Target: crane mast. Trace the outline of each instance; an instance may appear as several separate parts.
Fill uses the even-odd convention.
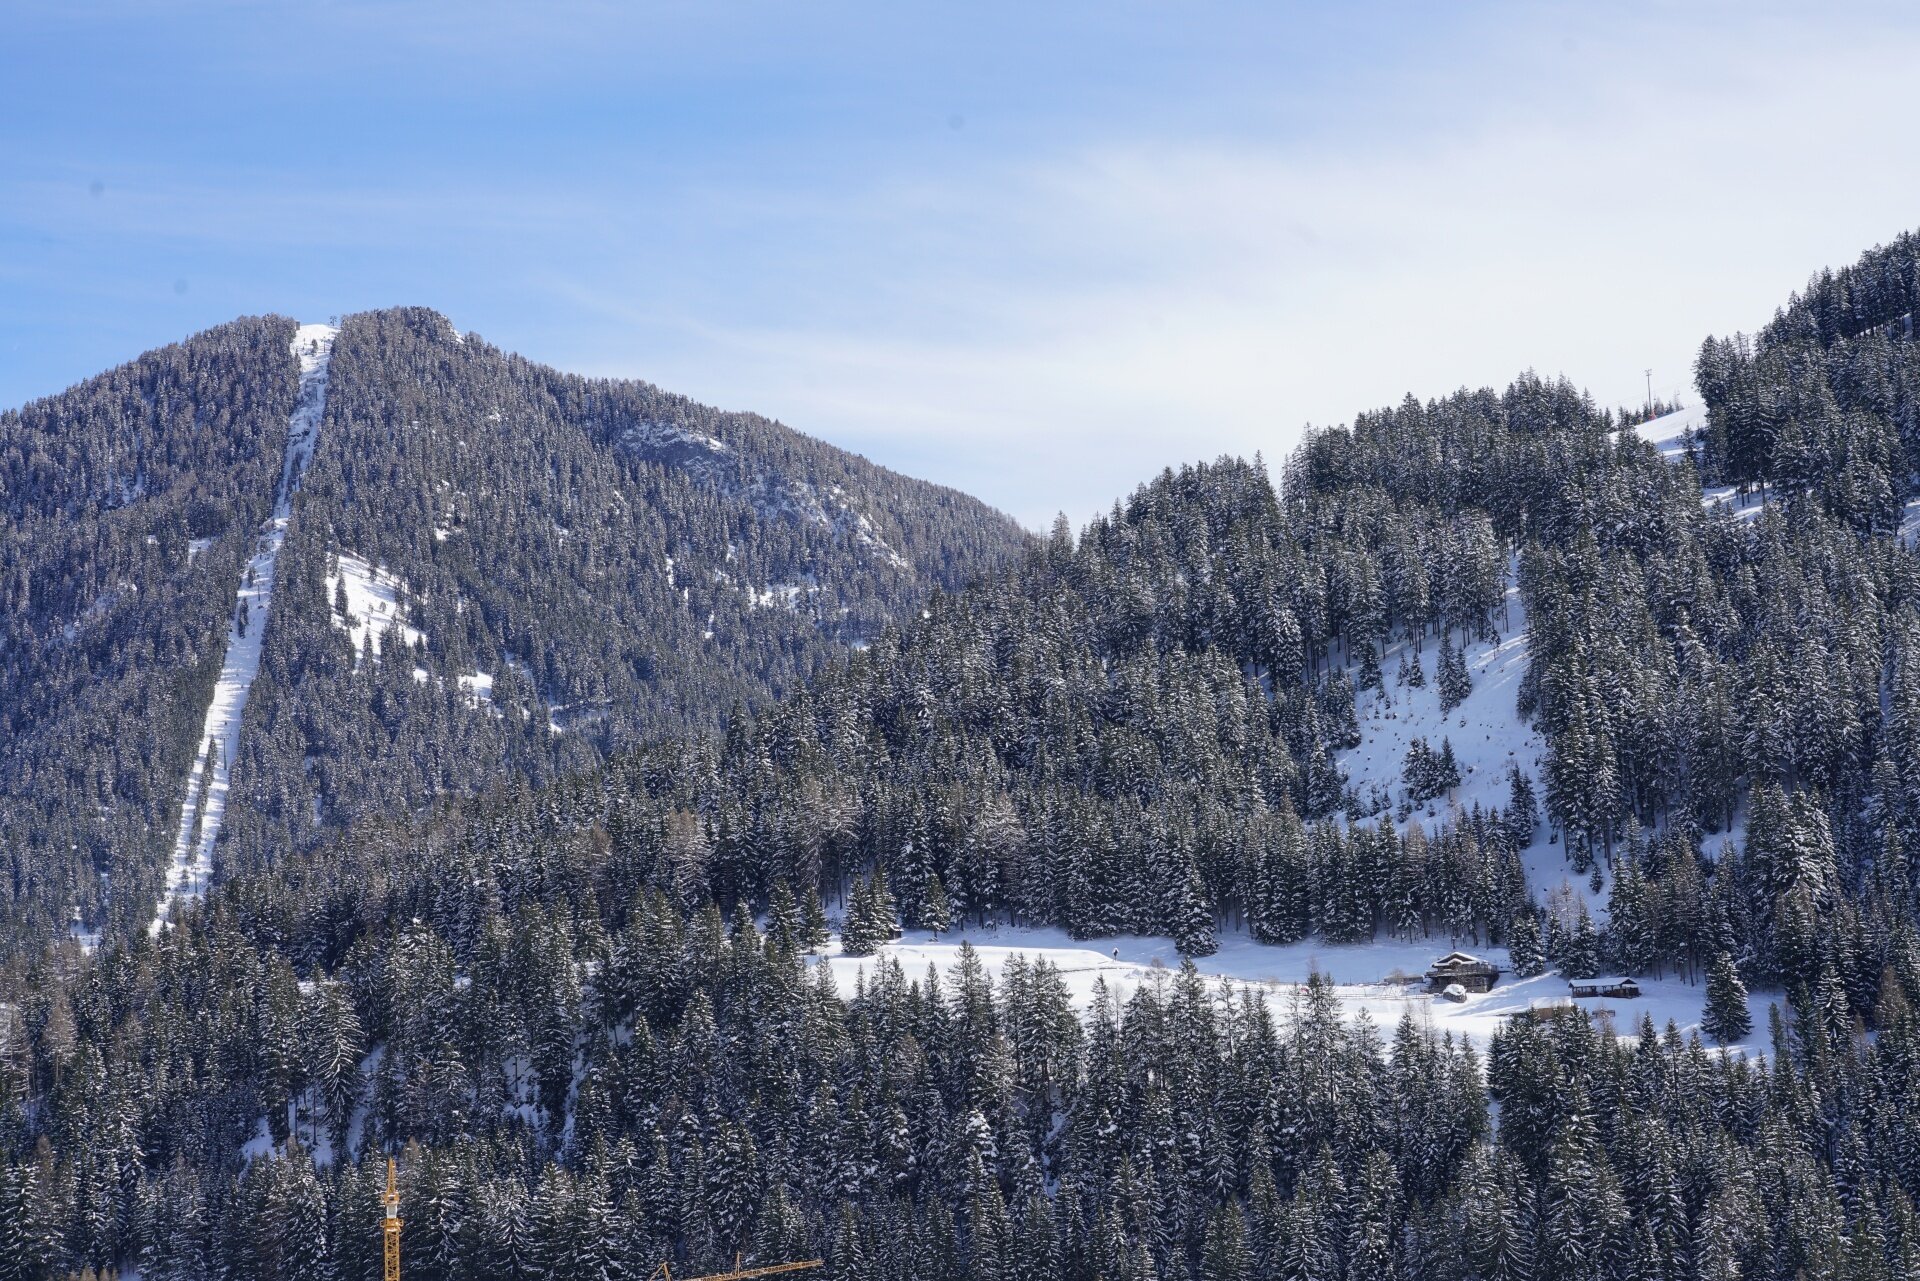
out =
[[[387,1184],[383,1200],[384,1208],[383,1230],[384,1246],[384,1281],[400,1281],[400,1241],[401,1221],[399,1217],[399,1201],[395,1160],[390,1156],[387,1163]]]

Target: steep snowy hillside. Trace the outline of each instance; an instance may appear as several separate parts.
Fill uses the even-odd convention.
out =
[[[961,493],[895,474],[757,415],[722,413],[640,383],[580,379],[509,356],[424,309],[347,316],[337,330],[276,319],[237,322],[0,419],[0,844],[19,865],[0,881],[0,952],[64,929],[85,940],[170,919],[220,871],[274,860],[344,823],[519,779],[545,782],[664,736],[715,734],[731,710],[766,706],[924,602],[1020,555],[1031,540],[1013,522]],[[408,661],[385,664],[379,651],[395,625]]]
[[[292,516],[292,503],[316,447],[324,412],[335,326],[308,323],[297,328],[291,347],[300,367],[300,394],[288,426],[285,454],[271,516],[242,575],[220,674],[206,711],[198,751],[188,775],[173,854],[167,871],[168,887],[156,904],[151,930],[157,932],[167,924],[179,903],[203,897],[214,872],[214,851],[223,827],[230,789],[230,776],[249,695],[260,670],[262,641],[270,621],[279,557]]]
[[[1497,639],[1464,643],[1463,656],[1473,687],[1459,705],[1443,713],[1436,662],[1440,647],[1429,637],[1421,648],[1403,639],[1389,645],[1380,662],[1385,687],[1356,695],[1356,714],[1363,741],[1336,758],[1365,815],[1391,813],[1397,821],[1420,821],[1433,833],[1471,811],[1509,807],[1512,772],[1519,771],[1541,795],[1544,746],[1537,732],[1517,711],[1518,691],[1531,657],[1526,615],[1518,587],[1508,580],[1503,606],[1494,613]],[[1596,916],[1604,915],[1605,893],[1592,890],[1589,877],[1575,873],[1558,838],[1544,822],[1521,855],[1533,892],[1544,902],[1583,902]],[[1459,785],[1410,809],[1406,806],[1409,751],[1417,741],[1436,752],[1450,750],[1460,777]],[[1410,674],[1417,665],[1423,674],[1419,686],[1398,678],[1403,667]]]

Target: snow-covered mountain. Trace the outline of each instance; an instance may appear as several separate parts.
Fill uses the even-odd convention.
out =
[[[77,931],[136,925],[183,888],[196,893],[220,867],[276,858],[330,827],[519,778],[542,782],[662,735],[716,732],[730,709],[765,704],[920,605],[932,589],[956,587],[1018,553],[1028,539],[1010,520],[957,492],[898,475],[757,415],[721,412],[639,383],[573,377],[502,352],[430,311],[402,308],[299,329],[282,318],[236,321],[0,418],[0,540],[9,608],[0,633],[0,843],[20,862],[17,890],[0,901],[0,934],[13,939],[74,917]]]

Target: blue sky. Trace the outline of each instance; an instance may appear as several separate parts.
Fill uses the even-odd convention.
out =
[[[1081,520],[1163,466],[1226,452],[1283,457],[1306,424],[1344,421],[1360,408],[1506,379],[1524,367],[1568,374],[1610,404],[1639,397],[1648,365],[1661,392],[1678,390],[1702,335],[1756,326],[1810,272],[1920,223],[1920,167],[1899,110],[1920,51],[1920,26],[1899,7],[1720,5],[708,4],[94,3],[12,0],[0,56],[0,406],[47,394],[145,349],[248,311],[312,318],[401,302],[433,306],[500,345],[578,372],[637,376],[729,408],[752,408],[906,471],[966,488],[1038,526],[1059,508]]]

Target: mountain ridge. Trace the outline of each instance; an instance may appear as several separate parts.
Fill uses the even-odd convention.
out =
[[[1016,523],[957,491],[905,477],[759,415],[723,412],[635,380],[586,379],[503,352],[423,307],[343,316],[319,441],[290,512],[281,591],[262,640],[262,668],[233,752],[233,812],[222,836],[287,849],[354,815],[426,802],[519,769],[542,779],[667,730],[717,732],[729,708],[763,702],[925,597],[1015,553],[1030,538]],[[210,690],[253,534],[271,507],[295,384],[291,320],[267,316],[204,332],[0,416],[0,508],[12,599],[39,602],[10,620],[0,687],[18,712],[0,731],[0,836],[10,839],[22,887],[0,913],[10,932],[23,902],[45,926],[76,911],[83,929],[137,924],[134,903],[158,897],[158,833],[170,830],[206,695],[166,683],[177,678]],[[60,776],[42,769],[64,749],[26,743],[97,741],[88,704],[44,676],[64,644],[97,687],[91,701],[123,689],[122,731],[164,721],[168,740],[91,772],[84,753]],[[342,563],[382,577],[392,614],[353,624],[335,608]],[[141,575],[101,573],[82,530],[114,528],[155,562]],[[342,651],[341,640],[395,625],[414,640],[411,659],[384,678],[378,657]],[[158,635],[125,650],[116,619],[136,600]],[[49,558],[64,544],[71,564],[56,573]],[[257,404],[237,429],[232,410]],[[698,436],[725,449],[685,448]],[[172,579],[191,579],[191,603]]]

